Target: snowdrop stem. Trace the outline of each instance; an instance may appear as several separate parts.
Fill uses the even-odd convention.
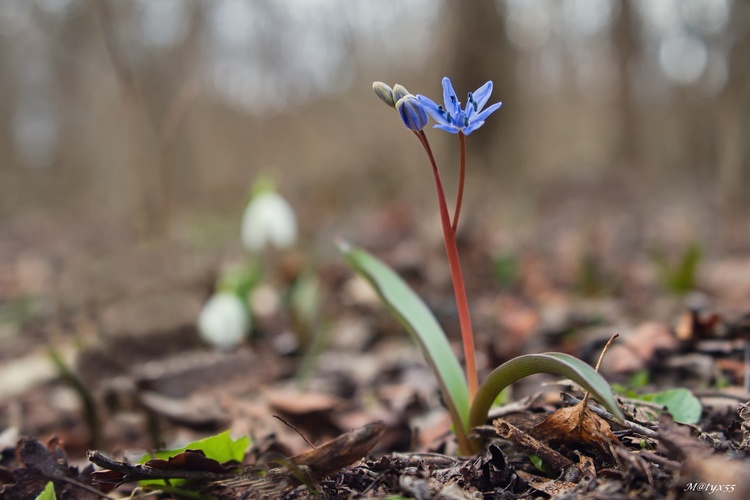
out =
[[[458,312],[463,344],[469,393],[469,401],[473,400],[478,388],[478,381],[475,356],[474,343],[468,304],[457,247],[454,228],[451,223],[450,215],[448,211],[444,190],[435,159],[425,133],[421,130],[414,132],[426,151],[431,164],[436,185],[441,219],[445,244]]]
[[[456,232],[462,204],[465,179],[466,161],[466,139],[463,132],[459,131],[458,134],[460,158],[460,173],[457,198],[454,213],[452,225],[452,230],[455,235]]]

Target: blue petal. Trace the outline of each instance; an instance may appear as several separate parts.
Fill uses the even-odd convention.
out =
[[[453,134],[457,134],[460,130],[459,128],[454,125],[449,125],[437,124],[432,128],[438,128],[451,133]]]
[[[473,93],[474,100],[477,104],[477,111],[481,111],[489,99],[493,89],[493,85],[492,81],[488,81],[482,86]]]
[[[473,121],[485,121],[488,116],[501,107],[502,103],[503,102],[499,102],[492,105],[488,108],[484,110],[477,115],[473,117]]]
[[[472,132],[477,129],[481,127],[485,122],[484,120],[479,121],[475,120],[470,124],[470,125],[462,130],[463,134],[468,136]]]
[[[442,80],[444,100],[446,110],[450,112],[451,116],[455,116],[460,109],[460,102],[458,101],[457,96],[450,80],[448,77],[444,77]]]
[[[396,104],[396,108],[405,126],[411,130],[416,131],[422,130],[427,125],[429,118],[425,109],[415,96],[411,95],[407,95],[399,100]]]
[[[441,114],[440,109],[441,107],[433,101],[427,97],[420,94],[421,95],[417,95],[417,99],[427,112],[437,122],[444,125],[448,125],[452,124],[446,119],[445,110]]]

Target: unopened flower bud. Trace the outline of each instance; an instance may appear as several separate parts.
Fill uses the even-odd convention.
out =
[[[402,85],[400,84],[396,84],[393,88],[393,97],[395,102],[405,97],[410,94],[408,90]]]
[[[402,120],[408,129],[415,131],[421,130],[428,124],[428,115],[426,111],[414,95],[407,95],[397,101],[396,108]]]
[[[379,81],[375,81],[372,85],[374,91],[379,98],[386,104],[390,107],[395,107],[396,99],[394,99],[394,95],[393,91],[389,85]]]

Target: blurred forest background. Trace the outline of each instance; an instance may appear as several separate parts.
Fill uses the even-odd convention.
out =
[[[23,247],[34,253],[78,246],[87,250],[165,239],[217,247],[238,240],[238,222],[252,182],[262,171],[272,176],[300,215],[302,230],[321,251],[333,252],[332,239],[364,212],[402,205],[435,222],[435,199],[428,164],[417,142],[371,92],[371,81],[382,80],[440,100],[442,76],[451,76],[460,98],[489,79],[496,85],[490,101],[505,103],[484,127],[468,139],[470,163],[464,224],[484,233],[492,248],[517,250],[528,244],[548,244],[560,224],[582,241],[596,242],[599,233],[615,232],[614,245],[624,252],[658,243],[681,249],[695,241],[712,252],[741,252],[750,247],[750,103],[750,4],[737,0],[485,0],[477,1],[395,0],[363,1],[341,0],[144,0],[122,1],[50,0],[0,0],[0,263]],[[428,132],[452,194],[457,160],[456,137],[436,130]]]
[[[339,257],[334,241],[338,235],[380,256],[410,282],[454,340],[459,332],[430,165],[418,141],[371,90],[376,79],[442,101],[441,78],[450,76],[460,100],[490,79],[495,85],[489,103],[504,103],[468,140],[468,173],[458,239],[476,335],[480,372],[524,352],[565,351],[591,362],[614,331],[630,344],[610,350],[608,369],[617,376],[669,365],[666,386],[721,387],[743,383],[745,337],[724,339],[682,370],[658,349],[683,347],[724,327],[713,308],[746,333],[750,285],[750,0],[0,0],[0,426],[7,449],[16,446],[4,429],[37,436],[59,434],[78,458],[93,445],[116,450],[157,447],[152,415],[192,429],[228,426],[238,435],[293,432],[268,416],[311,401],[264,387],[281,388],[295,374],[347,404],[325,403],[325,421],[307,417],[309,407],[297,412],[302,435],[330,437],[381,417],[401,433],[381,442],[384,449],[410,449],[423,424],[412,425],[417,400],[438,409],[440,403],[408,341]],[[239,228],[253,182],[265,173],[297,212],[300,239],[288,252],[243,253]],[[252,346],[213,356],[196,328],[196,319],[226,276],[248,284],[257,265],[259,279],[241,291],[253,318]],[[451,206],[456,198],[458,137],[439,130],[427,129]],[[80,377],[84,404],[62,383]],[[103,410],[100,430],[86,392],[90,390]],[[386,410],[370,412],[376,393]],[[56,348],[55,365],[41,346]],[[442,435],[448,424],[430,425]]]

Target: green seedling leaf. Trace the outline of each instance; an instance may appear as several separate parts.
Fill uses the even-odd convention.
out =
[[[651,402],[665,406],[676,422],[687,424],[696,424],[700,419],[703,409],[701,403],[689,390],[682,388],[677,388],[654,393],[641,395],[636,398],[646,401]]]
[[[539,373],[546,373],[558,375],[570,379],[578,384],[609,410],[617,418],[624,422],[624,417],[614,398],[611,388],[604,378],[589,365],[575,357],[562,353],[525,354],[509,361],[496,368],[480,386],[470,409],[469,426],[473,428],[484,424],[491,406],[498,394],[510,384],[527,376]],[[481,442],[477,440],[472,440],[472,450],[477,451]]]
[[[157,451],[153,456],[149,454],[146,455],[138,462],[142,464],[153,458],[166,460],[189,449],[194,450],[202,450],[206,457],[217,461],[221,463],[232,461],[240,462],[244,459],[246,451],[250,444],[250,437],[243,437],[233,440],[230,435],[228,430],[223,433],[193,442],[184,447],[176,449]]]
[[[577,279],[577,288],[579,293],[588,297],[593,297],[606,294],[614,287],[614,280],[605,271],[600,260],[591,251],[581,255]]]
[[[228,430],[223,433],[190,443],[184,447],[175,449],[157,451],[152,455],[147,453],[138,463],[144,464],[153,458],[167,460],[188,450],[202,450],[207,458],[222,463],[233,461],[241,463],[244,458],[247,450],[251,442],[249,437],[242,437],[235,440],[231,438]],[[152,484],[161,485],[165,484],[163,480],[145,480],[140,483],[146,485]],[[172,485],[178,485],[184,483],[184,480],[177,479],[170,481]]]
[[[36,498],[36,500],[57,500],[56,493],[55,494],[54,484],[52,481],[48,481],[44,489]]]
[[[430,310],[425,304],[395,272],[375,257],[363,250],[341,241],[339,248],[344,257],[355,272],[370,283],[383,301],[415,341],[438,381],[444,401],[451,415],[459,445],[462,450],[468,450],[467,438],[469,415],[469,397],[466,379],[458,360],[452,350],[443,330]]]
[[[675,292],[682,293],[686,293],[694,288],[697,276],[698,267],[702,256],[702,250],[699,244],[693,243],[683,254],[678,265],[671,278],[671,287]]]
[[[511,288],[518,280],[520,263],[518,256],[514,254],[503,254],[496,257],[493,262],[493,274],[503,288]]]
[[[660,279],[664,288],[668,291],[677,295],[683,295],[693,289],[695,285],[699,265],[703,254],[701,246],[695,243],[687,248],[681,256],[678,262],[673,265],[662,250],[653,250],[652,257],[658,268],[660,275]]]
[[[639,389],[644,387],[650,383],[650,373],[648,369],[644,369],[638,371],[631,376],[628,381],[628,384],[631,389]]]
[[[640,398],[636,390],[641,389],[650,383],[650,372],[646,369],[638,371],[628,378],[627,385],[617,384],[617,383],[610,385],[615,393],[627,398],[635,399]]]
[[[249,260],[242,264],[231,266],[223,270],[218,280],[216,287],[217,291],[233,293],[240,297],[247,297],[252,290],[256,288],[262,279],[263,270],[259,263]]]
[[[550,477],[554,477],[555,472],[550,466],[546,464],[542,458],[535,454],[529,454],[528,456],[533,465],[541,472]]]

